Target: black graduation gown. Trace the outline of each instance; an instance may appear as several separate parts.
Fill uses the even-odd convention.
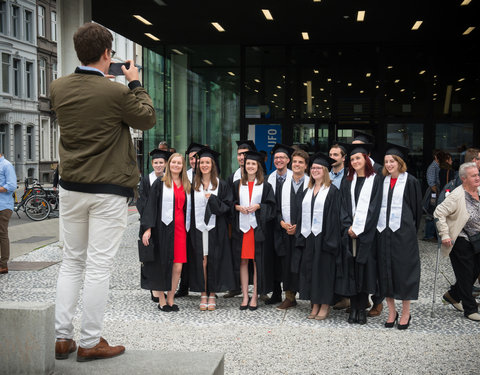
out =
[[[394,190],[389,188],[386,214],[387,222],[387,226],[381,233],[377,231],[378,278],[381,295],[401,300],[414,300],[418,299],[420,276],[420,260],[417,233],[422,215],[422,209],[421,205],[422,195],[420,184],[416,178],[408,173],[404,192],[400,228],[394,232],[388,227],[390,213],[393,193]]]
[[[232,202],[232,193],[230,188],[225,181],[219,179],[218,195],[211,195],[208,201],[205,212],[205,222],[208,222],[212,214],[216,215],[215,227],[208,232],[207,282],[207,290],[209,293],[226,291],[236,287],[233,270],[233,265],[230,245],[230,241],[228,237],[228,218],[231,210]],[[190,236],[192,243],[192,250],[189,254],[188,262],[189,278],[189,289],[196,292],[205,292],[205,283],[203,269],[203,250],[202,233],[196,227],[194,192],[192,188],[192,204]]]
[[[257,290],[259,294],[266,294],[272,291],[273,287],[273,276],[268,270],[268,260],[266,252],[268,234],[267,232],[268,228],[267,223],[275,218],[276,211],[275,198],[271,185],[264,179],[262,196],[260,205],[260,209],[255,212],[257,222],[257,226],[254,230],[255,244],[255,260],[257,268]],[[234,189],[232,212],[232,250],[235,278],[237,280],[239,280],[240,265],[243,236],[244,233],[239,228],[239,213],[234,207],[240,203],[239,194],[240,179],[233,183]]]
[[[340,217],[342,229],[342,246],[341,259],[337,262],[338,270],[337,268],[336,291],[337,294],[345,296],[352,296],[361,293],[375,294],[377,283],[377,277],[375,237],[381,203],[382,186],[383,176],[376,174],[372,189],[368,211],[364,231],[360,234],[356,240],[356,258],[353,257],[352,246],[352,240],[348,234],[348,229],[352,226],[353,220],[350,188],[353,182],[344,177],[340,189],[341,199]]]
[[[303,193],[298,214],[296,238],[296,245],[292,257],[291,267],[292,271],[299,274],[299,289],[300,299],[310,300],[313,304],[332,304],[335,290],[336,268],[336,263],[341,251],[340,199],[340,192],[332,183],[325,199],[322,226],[322,232],[316,236],[312,233],[306,238],[301,234],[302,216],[302,202],[307,190]],[[318,193],[316,197],[312,196],[312,216],[314,200],[318,198]]]
[[[164,183],[158,178],[151,187],[149,197],[146,203],[141,220],[141,226],[147,229],[152,227],[152,235],[150,241],[154,242],[155,261],[142,263],[141,282],[141,288],[149,290],[167,291],[171,290],[172,272],[174,253],[174,242],[175,212],[174,205],[174,201],[171,208],[173,211],[173,219],[169,225],[165,225],[161,220],[162,204],[162,199]],[[184,209],[185,215],[187,208],[187,198],[186,196]]]
[[[147,175],[142,177],[139,186],[139,196],[136,202],[136,207],[141,219],[144,210],[149,196],[151,187],[150,183],[150,179],[149,175]],[[145,229],[144,229],[140,226],[139,236],[141,237],[142,236]]]
[[[281,227],[280,223],[283,219],[282,210],[282,197],[283,183],[280,187],[278,183],[276,188],[280,191],[276,195],[277,207],[277,216],[274,228],[274,243],[276,256],[280,258],[280,279],[283,284],[283,289],[287,291],[298,291],[298,273],[293,273],[291,269],[292,254],[294,250],[296,241],[296,235],[288,235],[286,231]],[[301,213],[301,206],[303,198],[303,183],[301,184],[296,193],[293,184],[293,179],[290,194],[290,220],[292,225],[297,224],[298,221],[298,214]],[[301,228],[297,225],[296,234]],[[306,179],[310,177],[305,175]]]

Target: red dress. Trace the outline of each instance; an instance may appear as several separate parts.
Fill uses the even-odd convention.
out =
[[[186,198],[184,190],[182,185],[177,188],[176,184],[172,181],[174,189],[175,209],[174,216],[175,220],[174,233],[174,263],[187,263],[186,240],[186,235],[185,220],[184,207],[186,203]]]
[[[255,259],[255,247],[254,230],[251,226],[249,230],[249,231],[243,235],[242,247],[241,256],[242,259]],[[254,181],[249,181],[248,183],[249,195],[249,200],[251,200],[252,193],[254,185]]]

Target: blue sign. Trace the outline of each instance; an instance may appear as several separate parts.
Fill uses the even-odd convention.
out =
[[[275,168],[272,162],[271,150],[276,143],[281,143],[282,139],[282,130],[280,124],[256,124],[254,125],[249,125],[249,139],[252,139],[254,141],[258,151],[263,150],[267,152],[268,158],[266,164],[267,169],[267,173],[270,174]]]

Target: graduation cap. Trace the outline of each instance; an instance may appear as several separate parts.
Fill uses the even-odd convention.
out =
[[[172,154],[172,153],[166,150],[153,149],[149,154],[149,155],[152,161],[153,160],[158,158],[162,158],[166,161],[168,161],[168,160]]]
[[[221,154],[217,151],[213,150],[206,146],[203,147],[203,148],[198,151],[197,150],[196,157],[199,159],[203,157],[207,157],[211,158],[214,162],[216,166],[219,175],[220,173],[220,168],[218,160],[218,158]],[[196,162],[196,167],[198,168],[200,164],[199,161]]]
[[[282,144],[278,143],[276,143],[272,149],[271,152],[272,155],[274,155],[279,152],[285,153],[289,158],[291,158],[291,154],[295,151],[292,147]]]
[[[387,151],[386,151],[385,155],[395,155],[399,157],[403,160],[406,161],[408,156],[409,149],[406,147],[399,145],[387,142],[387,148],[386,146]]]
[[[310,166],[313,164],[318,164],[324,166],[330,170],[332,165],[336,162],[336,160],[331,158],[328,156],[320,152],[315,153],[310,159]]]
[[[245,161],[244,168],[246,168],[246,161],[249,160],[254,160],[258,162],[262,167],[265,174],[266,172],[266,168],[264,160],[264,156],[262,153],[255,151],[248,151],[244,153],[245,157]]]
[[[188,147],[186,151],[186,153],[187,155],[191,153],[192,152],[197,152],[206,146],[203,145],[198,143],[196,143],[192,142]]]
[[[354,141],[360,141],[360,142],[368,144],[368,143],[373,145],[375,137],[366,133],[355,130],[354,131]]]
[[[241,149],[247,149],[251,151],[257,151],[257,149],[254,142],[251,140],[239,140],[237,141],[236,142],[238,147],[236,148]]]
[[[351,156],[357,153],[361,153],[364,154],[369,155],[371,151],[373,145],[371,143],[351,144],[341,142],[341,143],[338,144],[342,146],[347,150],[347,155]]]

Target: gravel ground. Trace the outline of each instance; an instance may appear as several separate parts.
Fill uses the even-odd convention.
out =
[[[162,313],[150,299],[149,292],[141,289],[136,244],[138,229],[137,215],[131,215],[111,278],[111,293],[105,317],[103,336],[112,344],[124,344],[127,349],[172,351],[225,352],[225,374],[321,374],[328,373],[363,374],[370,372],[385,374],[480,374],[480,362],[478,345],[480,337],[480,323],[471,322],[451,307],[441,304],[441,296],[455,278],[448,259],[441,259],[434,317],[431,316],[433,284],[436,255],[436,244],[420,241],[422,268],[420,296],[418,301],[412,301],[412,323],[407,331],[382,328],[387,315],[385,308],[380,317],[370,318],[366,326],[350,325],[346,322],[347,314],[343,311],[332,311],[328,319],[320,322],[306,319],[310,307],[308,301],[300,301],[296,308],[283,312],[261,303],[257,311],[239,311],[240,297],[225,299],[219,294],[216,312],[198,311],[199,293],[193,293],[176,301],[180,308],[178,313]],[[56,278],[59,268],[57,264],[39,271],[11,272],[0,277],[0,301],[38,301],[54,303]],[[18,261],[61,261],[61,244],[55,243],[13,260]],[[75,320],[77,338],[82,306],[80,302]]]

